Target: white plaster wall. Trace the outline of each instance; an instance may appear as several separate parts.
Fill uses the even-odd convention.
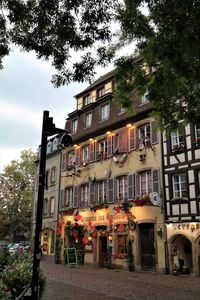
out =
[[[190,184],[189,189],[190,198],[195,198],[196,194],[195,196],[195,185],[191,185]]]

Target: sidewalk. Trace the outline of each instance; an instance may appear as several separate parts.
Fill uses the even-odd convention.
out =
[[[98,268],[90,266],[79,266],[72,269],[62,265],[57,265],[52,262],[42,261],[40,266],[47,272],[48,280],[48,285],[42,298],[42,300],[76,300],[90,300],[88,299],[98,300],[102,299],[107,300],[118,300],[122,299],[133,300],[140,300],[149,299],[154,300],[158,299],[167,300],[171,299],[176,300],[200,300],[200,279],[191,277],[190,275],[160,275],[148,272],[143,273],[129,272],[125,270]]]

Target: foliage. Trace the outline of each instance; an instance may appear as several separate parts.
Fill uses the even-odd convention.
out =
[[[90,210],[96,212],[96,210],[103,209],[104,208],[108,208],[108,202],[106,201],[101,201],[96,203],[91,206],[90,205]]]
[[[36,159],[36,154],[31,150],[23,150],[20,156],[20,160],[13,160],[10,164],[5,167],[4,171],[1,175],[0,180],[1,185],[0,198],[1,207],[0,220],[0,237],[3,238],[7,236],[15,238],[19,233],[23,234],[30,231],[31,222],[32,204],[32,195],[35,172],[35,166],[34,162]]]
[[[3,283],[6,287],[6,289],[10,291],[13,296],[18,295],[23,291],[24,287],[30,284],[31,284],[32,274],[32,256],[27,252],[26,252],[19,254],[19,253],[16,255],[12,255],[7,267],[6,268],[3,273],[2,277],[2,281]],[[45,273],[43,272],[45,271],[40,270],[39,275],[39,281],[41,288],[42,289],[43,289],[47,282],[47,278]]]
[[[10,298],[10,293],[7,289],[7,287],[3,282],[1,278],[0,281],[0,299],[9,300]]]
[[[121,38],[125,44],[129,42],[136,41],[136,51],[129,56],[120,57],[116,63],[116,77],[118,89],[114,97],[124,106],[128,108],[131,104],[130,97],[131,91],[140,96],[148,91],[148,99],[153,102],[155,110],[154,114],[158,120],[160,127],[167,130],[178,127],[179,120],[198,122],[200,115],[200,103],[199,99],[200,95],[199,70],[200,64],[200,46],[198,42],[200,35],[200,2],[195,0],[188,1],[186,0],[138,0],[125,0],[119,9],[118,16],[122,31]]]
[[[0,13],[0,45],[2,49],[1,53],[0,60],[9,53],[9,47],[11,43],[18,45],[25,51],[34,50],[39,58],[51,60],[58,73],[57,75],[53,76],[53,81],[57,86],[67,84],[70,80],[78,81],[89,80],[94,74],[94,67],[99,64],[103,65],[111,60],[113,54],[112,50],[107,51],[105,45],[109,45],[112,34],[109,24],[114,12],[113,9],[116,4],[111,0],[76,0],[72,1],[66,0],[4,0],[0,2],[2,9]],[[73,54],[79,50],[79,56]],[[75,56],[75,61],[72,60]]]

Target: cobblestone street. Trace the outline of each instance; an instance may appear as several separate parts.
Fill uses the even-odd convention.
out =
[[[107,300],[127,299],[140,300],[149,299],[153,300],[158,299],[167,300],[171,299],[176,300],[200,300],[200,278],[194,278],[189,275],[158,275],[153,273],[147,272],[144,273],[130,272],[124,270],[99,268],[88,266],[80,266],[72,268],[69,268],[63,265],[57,265],[50,261],[41,261],[41,267],[46,271],[48,278],[48,285],[42,298],[42,300],[67,300],[84,300],[89,299],[98,300],[102,299]]]

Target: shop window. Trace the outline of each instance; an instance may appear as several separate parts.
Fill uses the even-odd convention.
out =
[[[109,117],[110,111],[110,107],[109,103],[106,104],[101,106],[100,109],[100,117],[101,121],[107,120]]]
[[[106,194],[107,190],[106,181],[99,181],[97,184],[98,200],[98,202],[104,202],[108,199],[106,199],[107,193]]]
[[[89,205],[89,185],[87,184],[83,185],[81,187],[81,207],[88,207]]]
[[[173,192],[173,197],[174,199],[185,198],[187,197],[187,189],[186,174],[184,173],[179,173],[181,174],[176,174],[172,176]]]
[[[127,184],[127,176],[120,176],[122,177],[118,177],[117,180],[117,199],[121,201],[125,200],[126,198],[127,200],[127,189],[128,191]]]
[[[118,257],[124,259],[122,258],[126,258],[127,257],[127,253],[128,239],[128,235],[126,234],[121,234],[119,235],[118,236]]]
[[[72,134],[77,132],[78,126],[78,119],[74,119],[73,121],[72,119]]]
[[[85,128],[87,128],[91,127],[92,123],[92,113],[90,112],[86,114],[85,117]]]
[[[150,170],[146,171],[144,171],[139,173],[139,194],[142,195],[147,195],[151,193],[152,191],[152,174]]]
[[[91,99],[89,94],[83,97],[83,106],[85,106],[91,103]]]

